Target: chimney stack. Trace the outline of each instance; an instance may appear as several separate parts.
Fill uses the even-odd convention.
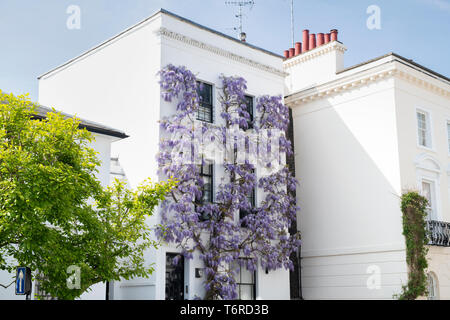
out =
[[[338,41],[338,30],[334,29],[330,30],[330,33],[324,33],[310,34],[310,31],[306,28],[303,32],[303,42],[295,42],[295,48],[291,48],[284,51],[284,55],[286,59],[299,55],[315,48],[329,43],[333,41]]]

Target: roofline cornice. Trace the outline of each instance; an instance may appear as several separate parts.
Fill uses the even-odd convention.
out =
[[[283,77],[288,75],[283,71],[270,66],[236,54],[231,52],[209,44],[203,42],[163,27],[161,27],[157,32],[158,35],[187,44],[191,46],[199,48],[210,52],[220,56],[225,57],[231,60],[236,61],[267,72]]]
[[[397,64],[395,60],[392,60],[370,69],[346,76],[312,88],[309,88],[285,97],[285,103],[291,107],[297,106],[303,104],[319,99],[330,97],[350,91],[369,84],[395,77],[399,79],[405,80],[426,90],[450,99],[450,86],[446,87],[433,83],[436,79],[425,79],[416,74],[417,70],[408,68],[401,64]]]

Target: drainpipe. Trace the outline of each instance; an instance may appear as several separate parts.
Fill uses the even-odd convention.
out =
[[[290,258],[294,265],[294,270],[290,272],[290,294],[292,300],[303,300],[302,294],[301,271],[301,246],[300,246],[297,253],[292,253]],[[292,110],[293,109],[289,108],[289,118],[290,122],[286,135],[291,142],[293,147],[294,143],[294,138],[293,123]],[[295,178],[295,158],[294,154],[287,157],[286,162],[290,171]],[[293,222],[289,229],[290,234],[294,234],[297,233],[297,221]],[[295,199],[296,197],[296,191],[290,191]]]

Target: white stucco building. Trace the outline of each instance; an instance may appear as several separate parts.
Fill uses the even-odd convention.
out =
[[[450,299],[449,235],[450,207],[450,79],[393,53],[349,68],[344,67],[345,46],[337,40],[337,31],[314,35],[304,32],[302,47],[299,43],[283,57],[239,41],[166,11],[161,11],[39,78],[39,103],[46,105],[56,105],[66,112],[124,130],[132,137],[112,145],[112,156],[120,155],[120,163],[131,186],[135,187],[146,178],[158,179],[156,157],[161,132],[157,120],[174,112],[174,106],[161,100],[157,72],[169,63],[186,66],[211,89],[212,122],[217,121],[219,74],[238,75],[247,79],[249,96],[284,94],[286,103],[293,111],[295,169],[300,185],[297,194],[301,210],[298,217],[298,226],[302,235],[302,291],[304,299],[391,299],[407,281],[407,268],[400,207],[400,194],[407,189],[418,189],[431,200],[429,221],[435,233],[443,236],[434,239],[429,252],[429,273],[434,282],[434,298]],[[148,279],[137,279],[115,283],[111,294],[114,299],[164,299],[166,295],[166,258],[179,251],[174,247],[167,246],[148,254],[147,261],[156,263],[156,272]],[[257,297],[264,299],[289,299],[289,273],[284,270],[268,273],[258,269],[254,283]],[[191,299],[203,292],[202,278],[195,278],[195,269],[203,267],[198,259],[183,262],[182,298]],[[158,223],[157,213],[148,223]]]
[[[88,145],[98,153],[97,157],[101,162],[96,176],[104,188],[110,184],[111,160],[111,147],[113,143],[129,137],[122,131],[106,126],[102,124],[80,118],[80,129],[84,128],[93,134],[94,140]],[[90,291],[83,294],[80,298],[86,300],[104,300],[106,297],[106,283],[99,283],[92,286]],[[15,295],[15,285],[13,284],[5,289],[0,287],[0,300],[24,300],[26,296]],[[0,270],[0,284],[8,285],[14,280],[16,275]],[[44,119],[49,112],[53,112],[53,109],[42,106],[38,106],[35,119]],[[38,286],[35,280],[32,285],[31,299],[35,299],[36,289]],[[72,117],[74,116],[61,112],[64,117]],[[55,112],[59,112],[57,109]]]
[[[419,190],[430,200],[429,219],[429,226],[433,229],[434,239],[429,251],[429,273],[435,284],[434,298],[450,299],[449,235],[450,219],[450,79],[400,56],[392,53],[349,68],[344,68],[345,46],[337,40],[289,57],[284,61],[284,69],[287,73],[285,103],[292,108],[295,143],[297,177],[300,182],[298,197],[301,208],[298,223],[302,236],[302,290],[305,299],[390,299],[401,291],[401,286],[407,284],[407,271],[405,245],[400,207],[400,196],[404,190]]]
[[[247,80],[247,95],[252,99],[261,95],[284,95],[283,56],[266,51],[220,33],[168,12],[161,10],[147,19],[61,66],[39,77],[39,103],[57,105],[65,111],[114,127],[121,127],[131,138],[115,143],[112,148],[113,156],[120,155],[120,163],[131,186],[135,187],[148,177],[158,181],[156,156],[162,134],[158,120],[175,112],[176,105],[164,102],[160,94],[158,71],[169,64],[184,66],[195,74],[198,80],[204,83],[212,113],[202,113],[202,121],[217,123],[220,119],[219,91],[221,84],[220,75],[241,76]],[[159,250],[148,252],[147,263],[155,263],[156,270],[149,279],[136,279],[114,283],[111,296],[115,299],[157,299],[174,298],[165,275],[175,273],[179,279],[176,298],[191,299],[204,296],[204,276],[195,275],[195,269],[204,267],[199,259],[186,260],[178,270],[172,270],[170,260],[180,250],[174,246],[163,246]],[[258,270],[249,282],[253,289],[246,298],[279,299],[290,299],[289,272],[283,269],[266,274],[265,270]],[[220,183],[220,166],[215,165],[212,170],[214,187]],[[158,223],[159,217],[157,212],[149,221],[150,226]]]

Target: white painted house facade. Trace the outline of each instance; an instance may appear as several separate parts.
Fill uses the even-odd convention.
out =
[[[121,127],[131,138],[115,143],[112,151],[113,157],[119,157],[121,166],[131,187],[135,187],[149,176],[154,181],[159,180],[156,156],[163,133],[157,121],[175,112],[176,103],[167,103],[161,98],[158,71],[169,64],[184,66],[195,74],[198,80],[204,83],[209,91],[212,109],[211,118],[203,119],[215,123],[221,120],[220,116],[219,91],[221,87],[220,75],[244,77],[248,83],[247,95],[253,98],[262,95],[284,95],[284,84],[283,57],[240,41],[163,10],[63,65],[39,77],[39,102],[59,106],[62,110],[115,127]],[[157,250],[149,251],[146,257],[148,263],[155,263],[155,271],[150,278],[117,282],[112,285],[110,297],[114,299],[193,299],[204,295],[204,277],[195,272],[204,267],[196,254],[193,260],[185,260],[180,268],[174,271],[169,260],[180,251],[175,245],[165,245]],[[242,294],[242,299],[290,299],[289,271],[284,269],[269,272],[259,269],[247,280],[253,289]],[[214,165],[212,172],[213,185],[219,185],[222,169],[220,165]],[[174,297],[173,290],[165,276],[170,277],[176,276],[181,279]],[[151,226],[159,223],[160,217],[157,211],[148,221]]]
[[[124,130],[131,138],[113,144],[112,155],[118,158],[131,187],[135,187],[147,177],[158,180],[156,156],[161,132],[157,120],[173,113],[176,107],[161,100],[157,72],[167,64],[184,65],[211,88],[212,120],[217,122],[219,74],[241,76],[247,79],[249,96],[284,94],[286,103],[293,111],[295,169],[300,185],[297,195],[301,210],[298,216],[298,227],[302,235],[301,266],[303,298],[308,299],[392,299],[407,282],[407,267],[399,198],[404,189],[418,189],[431,200],[430,215],[430,227],[444,236],[430,244],[429,261],[430,282],[433,286],[433,298],[450,299],[449,239],[450,201],[450,79],[393,53],[350,68],[344,68],[345,46],[337,40],[337,32],[316,35],[304,34],[303,48],[298,44],[283,57],[239,41],[163,10],[149,18],[39,78],[39,103],[47,105],[56,105],[64,111]],[[138,279],[113,283],[111,294],[112,299],[166,299],[166,258],[178,252],[177,248],[167,245],[156,251],[148,252],[147,263],[155,263],[155,273],[148,279]],[[289,272],[281,270],[267,274],[258,269],[254,281],[255,297],[263,299],[289,299]],[[183,276],[182,299],[192,299],[203,294],[203,278],[196,276],[195,269],[203,267],[198,258],[185,262],[181,271]],[[157,213],[148,223],[155,225],[160,220]]]
[[[450,232],[450,79],[393,53],[344,70],[343,58],[346,47],[337,40],[284,60],[284,69],[287,73],[285,102],[293,111],[297,178],[301,181],[297,196],[301,207],[298,223],[302,236],[302,290],[305,299],[392,299],[407,282],[407,270],[405,244],[400,207],[400,195],[407,190],[418,190],[430,200],[428,224],[433,231],[433,238],[428,255],[430,291],[430,299],[450,299]],[[307,71],[308,77],[300,76]]]

